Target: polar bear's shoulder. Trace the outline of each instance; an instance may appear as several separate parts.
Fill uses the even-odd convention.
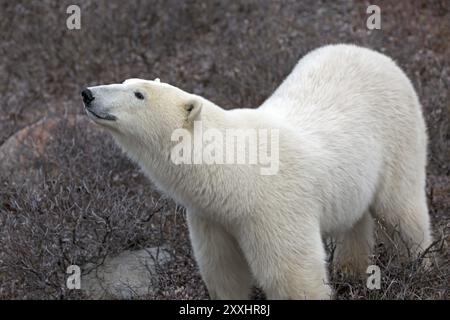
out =
[[[349,75],[357,78],[372,70],[380,70],[384,69],[397,72],[399,71],[395,62],[389,57],[383,54],[367,48],[361,47],[351,44],[336,44],[334,45],[327,45],[314,50],[303,57],[297,64],[289,77],[295,78],[301,75],[308,77],[314,72],[316,78],[318,74],[322,77],[326,77],[342,75],[347,75],[346,79],[350,79]]]
[[[392,59],[385,55],[381,53],[365,47],[361,47],[353,44],[329,44],[331,45],[326,45],[313,50],[304,56],[300,61],[306,62],[310,62],[315,58],[318,62],[322,59],[330,59],[334,61],[345,61],[352,62],[352,60],[346,60],[351,57],[360,59],[362,58],[368,61],[375,59],[376,60],[392,61]]]
[[[386,92],[395,84],[403,87],[410,91],[412,87],[408,79],[394,61],[384,54],[365,48],[349,44],[336,44],[334,45],[327,45],[314,50],[304,56],[296,65],[283,82],[263,104],[260,109],[279,114],[293,114],[293,108],[299,110],[298,106],[305,105],[322,104],[327,101],[343,105],[349,104],[347,97],[364,95],[373,91]],[[341,93],[345,90],[345,96]]]

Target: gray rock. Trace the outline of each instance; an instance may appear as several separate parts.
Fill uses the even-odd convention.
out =
[[[136,251],[125,251],[114,257],[109,257],[98,267],[82,277],[81,282],[81,288],[90,299],[106,299],[111,298],[128,299],[139,298],[154,291],[154,289],[157,273],[156,268],[165,264],[170,260],[170,255],[162,248],[150,248]],[[92,269],[93,265],[89,264],[84,267],[82,271]]]
[[[61,144],[61,134],[63,133],[70,137],[77,131],[90,136],[95,137],[101,134],[101,130],[92,124],[86,116],[82,115],[69,115],[64,117],[53,116],[44,118],[35,123],[20,130],[6,140],[0,147],[0,177],[9,180],[10,184],[22,185],[26,183],[33,187],[42,180],[41,173],[46,172],[49,176],[53,175],[57,175],[61,173],[61,168],[50,158],[60,156],[51,151],[59,144]]]

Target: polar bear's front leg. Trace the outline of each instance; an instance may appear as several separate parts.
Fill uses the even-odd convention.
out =
[[[367,211],[360,220],[355,223],[350,229],[336,236],[336,240],[335,261],[337,266],[345,273],[351,276],[361,277],[366,275],[366,270],[370,260],[374,244],[374,222],[369,212]]]
[[[328,282],[325,250],[320,232],[318,223],[298,220],[294,218],[284,219],[278,218],[274,220],[268,219],[268,215],[261,215],[263,219],[254,217],[241,224],[247,227],[240,231],[239,241],[258,285],[263,289],[268,299],[330,299],[332,294]]]
[[[235,239],[220,225],[199,216],[194,213],[188,212],[187,219],[192,246],[194,251],[194,255],[200,270],[201,275],[207,287],[211,299],[249,299],[251,290],[252,280],[251,274],[247,263]]]

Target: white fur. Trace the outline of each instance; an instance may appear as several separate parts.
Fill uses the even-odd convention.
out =
[[[326,254],[322,240],[326,235],[338,238],[337,259],[340,264],[356,270],[364,270],[373,245],[373,217],[380,219],[389,227],[397,227],[414,252],[423,251],[431,242],[429,219],[425,195],[426,131],[419,101],[409,80],[390,58],[370,50],[350,45],[331,45],[314,50],[303,58],[275,92],[259,108],[225,111],[207,100],[158,81],[130,80],[118,85],[91,88],[96,98],[94,107],[115,114],[117,122],[94,120],[110,129],[119,144],[136,161],[140,164],[153,182],[164,192],[186,207],[190,234],[195,257],[212,298],[239,299],[248,298],[253,281],[262,288],[270,299],[324,299],[332,297],[327,275]],[[185,105],[190,103],[200,105],[202,125],[207,128],[278,128],[280,132],[280,167],[277,175],[261,175],[257,165],[174,165],[170,160],[170,151],[174,144],[169,138],[174,129],[189,126],[189,115]],[[146,100],[138,100],[132,95],[135,90],[144,91]]]

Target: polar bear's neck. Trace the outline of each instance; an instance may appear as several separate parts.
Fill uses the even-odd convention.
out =
[[[125,150],[143,169],[152,182],[167,195],[190,210],[203,212],[220,210],[224,211],[231,210],[235,210],[238,199],[243,196],[253,194],[254,190],[250,190],[245,184],[253,180],[251,171],[242,172],[242,167],[225,164],[175,164],[171,159],[170,153],[173,146],[168,140],[167,146],[156,152],[148,152],[151,148],[129,141],[120,143]],[[209,105],[203,108],[201,119],[203,129],[213,129],[223,131],[234,128],[243,129],[256,126],[259,119],[256,110],[247,109],[228,111],[222,109],[214,105]],[[238,185],[233,185],[229,182],[238,182]],[[230,202],[235,203],[232,207]],[[237,179],[237,175],[242,176]]]

